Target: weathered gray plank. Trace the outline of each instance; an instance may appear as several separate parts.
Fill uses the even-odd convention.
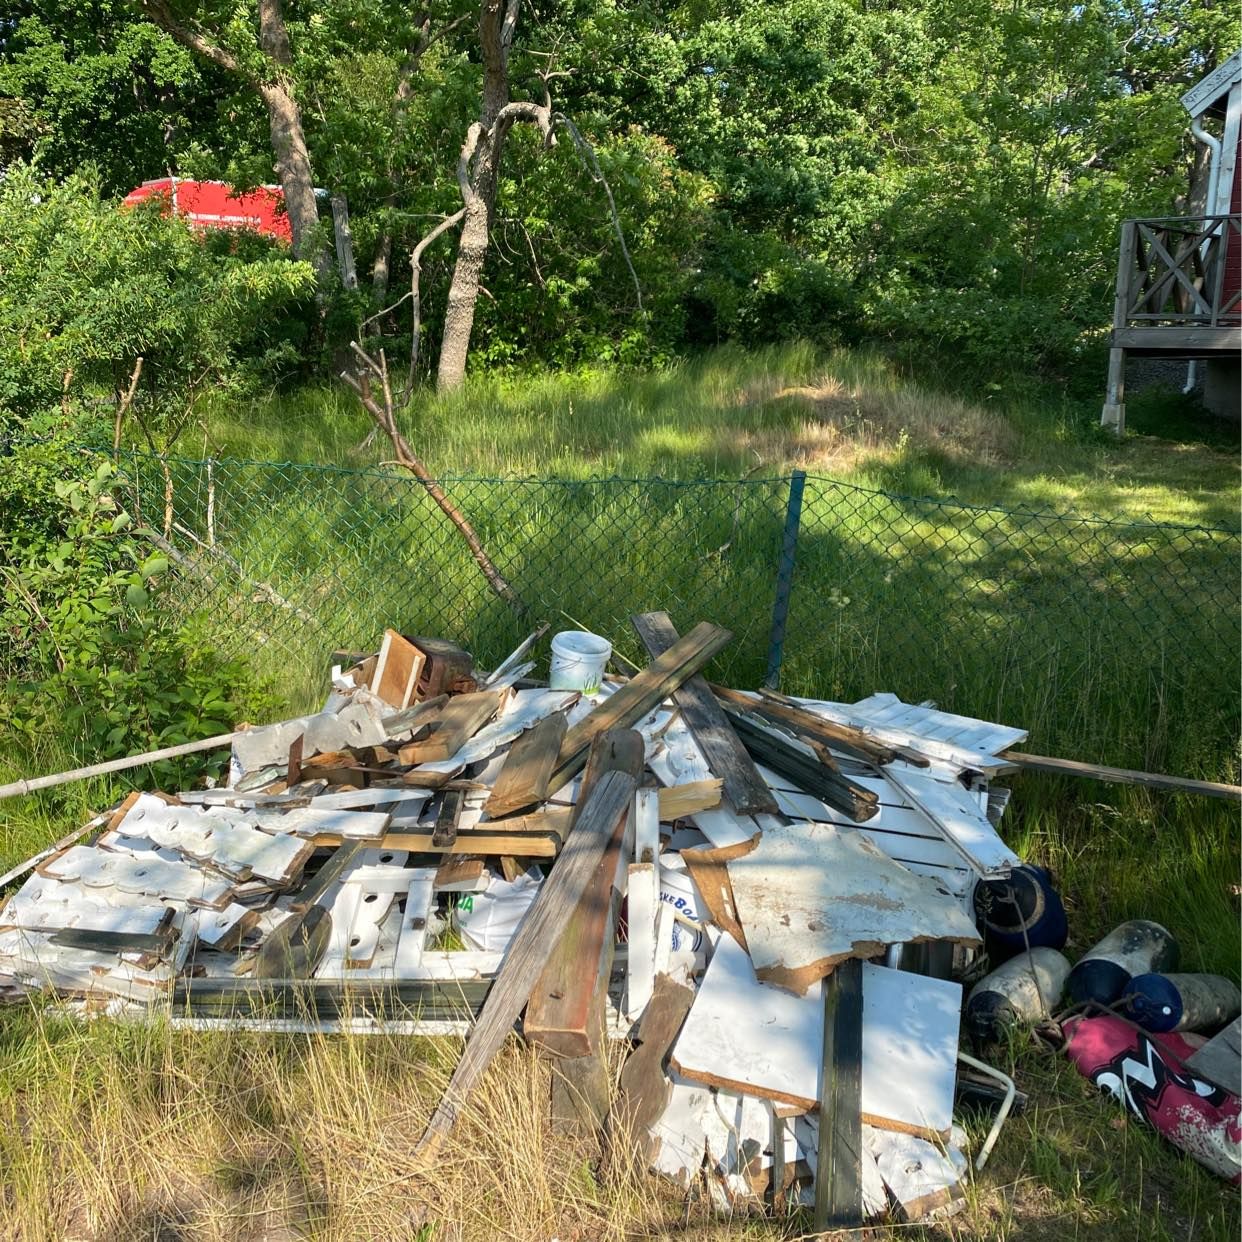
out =
[[[724,795],[737,814],[778,814],[778,808],[775,799],[721,708],[703,676],[696,673],[674,692],[674,700],[714,775],[722,778]],[[667,612],[657,611],[633,616],[631,622],[652,659],[660,656],[678,641],[679,636]]]
[[[449,1084],[415,1151],[429,1157],[451,1130],[464,1103],[503,1044],[595,872],[611,838],[631,805],[635,786],[633,778],[617,771],[605,775],[587,800],[559,860],[542,887],[510,945],[505,961],[491,988]]]
[[[1186,1061],[1186,1066],[1196,1074],[1235,1095],[1242,1094],[1242,1018],[1237,1018]]]

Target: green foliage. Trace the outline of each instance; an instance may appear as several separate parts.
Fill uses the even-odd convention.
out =
[[[0,732],[24,748],[47,736],[70,735],[98,759],[122,756],[153,745],[171,745],[229,730],[247,706],[260,706],[260,699],[239,692],[248,683],[242,665],[219,658],[193,627],[177,627],[156,607],[161,585],[170,568],[167,557],[146,539],[112,493],[118,482],[111,464],[103,461],[87,477],[56,480],[53,490],[60,521],[54,526],[10,525],[0,531],[0,669],[5,675],[0,703]]]
[[[542,98],[540,74],[554,53],[553,105],[587,136],[611,187],[643,295],[641,312],[601,185],[563,127],[549,149],[523,124],[510,131],[474,338],[476,367],[654,361],[707,343],[882,338],[989,370],[1087,371],[1108,316],[1119,219],[1191,210],[1195,153],[1177,97],[1231,51],[1238,34],[1230,6],[1186,0],[1030,0],[923,0],[892,6],[849,0],[572,0],[549,9],[524,4],[510,67],[513,98]],[[302,325],[241,338],[235,358],[261,356],[277,343],[320,362],[367,317],[408,292],[410,250],[433,223],[460,205],[455,164],[482,85],[475,4],[440,0],[421,11],[395,1],[284,0],[294,62],[289,69],[318,183],[349,197],[360,292],[301,315]],[[257,46],[254,9],[219,0],[177,4],[178,17],[209,33],[240,66],[234,75],[188,53],[123,0],[22,0],[0,46],[0,160],[35,152],[47,172],[71,180],[89,159],[109,194],[163,171],[251,184],[273,179],[264,112],[252,82],[271,70]],[[455,246],[451,230],[423,256],[423,365],[432,368]],[[370,330],[405,339],[410,327],[408,297]],[[368,276],[382,253],[390,256],[388,275],[373,286]]]
[[[0,428],[44,434],[64,422],[75,399],[126,391],[139,357],[144,360],[133,409],[149,432],[170,440],[191,415],[207,386],[241,392],[294,366],[298,326],[311,292],[312,272],[258,237],[218,234],[201,241],[179,220],[161,215],[158,203],[122,211],[100,198],[97,182],[84,173],[59,182],[42,177],[33,166],[10,167],[0,187]]]

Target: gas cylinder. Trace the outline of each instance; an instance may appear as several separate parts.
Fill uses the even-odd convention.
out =
[[[996,1041],[1007,1027],[1020,1023],[1032,1024],[1047,1018],[1055,1011],[1071,968],[1068,959],[1054,948],[1036,947],[1028,954],[1023,952],[1012,958],[975,984],[969,995],[966,1008],[966,1023],[971,1035],[982,1042]]]

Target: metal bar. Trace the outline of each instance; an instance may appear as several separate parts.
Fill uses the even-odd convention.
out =
[[[792,586],[806,475],[804,471],[795,470],[791,473],[781,554],[778,572],[770,632],[767,667],[764,686],[774,689],[778,687],[783,654],[783,649],[792,594]]]

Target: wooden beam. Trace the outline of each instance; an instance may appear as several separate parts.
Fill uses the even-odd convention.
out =
[[[708,622],[701,622],[694,629],[601,703],[582,721],[569,730],[562,744],[557,766],[547,787],[553,793],[584,767],[592,739],[607,730],[628,727],[638,722],[705,665],[716,654],[733,639],[731,632]]]
[[[635,780],[622,772],[608,772],[586,800],[561,857],[542,886],[514,936],[445,1093],[432,1116],[415,1152],[420,1158],[430,1159],[452,1128],[463,1105],[504,1042],[596,872],[612,838],[631,809]]]
[[[629,853],[623,850],[624,821],[620,822],[556,949],[550,956],[531,995],[523,1025],[524,1036],[536,1046],[565,1057],[586,1057],[597,1053],[592,1017],[602,1005],[601,982],[606,990],[615,941],[615,922],[619,904],[618,877]],[[636,785],[644,766],[644,743],[638,732],[614,729],[595,737],[578,805],[587,806],[593,790],[608,772],[624,772]],[[577,827],[576,819],[570,829],[570,841]]]
[[[464,803],[464,793],[458,790],[448,790],[443,796],[433,830],[432,841],[433,848],[450,851],[457,837],[459,823]]]
[[[824,999],[824,1035],[814,1214],[815,1232],[858,1228],[863,1224],[861,1162],[862,1002],[862,962],[856,958],[841,963],[822,983]]]
[[[706,680],[697,674],[684,682],[674,693],[674,700],[705,758],[712,774],[722,779],[724,796],[737,814],[779,814],[779,806],[716,700]],[[662,611],[635,615],[631,622],[652,659],[661,656],[678,641],[679,636],[668,614]]]
[[[546,717],[514,741],[497,778],[491,794],[484,806],[484,811],[492,821],[542,802],[548,797],[548,783],[557,760],[568,725],[566,713],[559,711]]]
[[[1242,786],[1233,785],[1084,763],[1058,758],[1041,756],[1015,751],[1007,751],[1000,757],[1024,770],[1049,774],[1093,779],[1108,783],[1130,784],[1149,788],[1188,793],[1242,802]]]
[[[774,771],[792,781],[797,787],[858,823],[871,819],[878,813],[878,798],[876,794],[795,747],[785,740],[730,709],[728,713],[741,740],[753,757]]]

